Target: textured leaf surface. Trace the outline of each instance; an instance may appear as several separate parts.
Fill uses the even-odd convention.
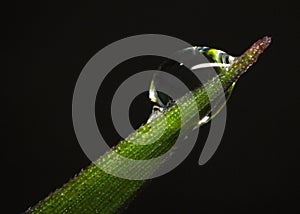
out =
[[[214,78],[202,87],[197,89],[192,93],[186,95],[173,106],[165,111],[159,116],[150,122],[142,126],[127,138],[116,146],[113,151],[127,158],[139,160],[145,160],[160,156],[170,149],[174,143],[182,126],[186,132],[192,129],[195,125],[192,121],[195,116],[191,108],[191,104],[195,99],[199,112],[200,118],[206,116],[210,111],[210,107],[209,96],[217,99],[222,90],[218,85],[220,81],[225,91],[256,61],[258,57],[270,43],[270,38],[266,37],[257,42],[240,57],[235,60],[231,66],[225,69],[219,75],[219,80]],[[146,182],[145,180],[132,180],[124,179],[108,174],[97,167],[97,164],[103,165],[116,172],[127,169],[122,168],[119,164],[117,156],[110,151],[98,160],[96,164],[92,164],[69,182],[32,208],[26,211],[32,213],[115,213],[122,210],[132,199]],[[151,173],[156,166],[150,165],[146,163],[138,168],[136,173]],[[159,134],[161,129],[166,129],[161,137]],[[142,142],[144,144],[150,143],[147,145],[138,145]],[[183,110],[179,113],[179,107]],[[182,120],[182,114],[186,120]],[[158,141],[157,139],[158,134],[160,136]],[[162,121],[166,119],[166,124]]]

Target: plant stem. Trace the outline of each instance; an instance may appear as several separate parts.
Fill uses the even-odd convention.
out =
[[[217,97],[221,90],[225,91],[256,61],[258,57],[270,43],[270,38],[265,37],[255,43],[240,57],[235,60],[232,65],[225,69],[219,75],[219,81],[216,77],[210,81],[203,87],[198,88],[192,93],[187,94],[174,105],[152,121],[142,126],[127,138],[119,143],[113,150],[107,153],[98,160],[96,164],[92,164],[73,179],[32,208],[27,209],[27,213],[115,213],[121,211],[133,198],[144,184],[147,180],[130,180],[117,177],[107,173],[100,169],[97,165],[104,165],[111,170],[119,171],[123,169],[118,163],[116,155],[113,155],[112,151],[127,158],[138,160],[145,160],[160,156],[169,150],[173,145],[182,126],[189,131],[195,124],[191,122],[196,115],[190,109],[189,103],[195,99],[199,112],[200,118],[206,116],[210,111],[210,107],[209,96]],[[142,167],[144,171],[139,173],[148,173],[152,172],[154,166],[145,164]],[[157,138],[158,133],[160,129],[164,129],[163,135]],[[223,89],[217,88],[217,83],[222,83]],[[181,120],[183,113],[188,119],[184,121]],[[179,106],[182,110],[179,114]],[[166,123],[161,122],[166,119]],[[167,128],[162,126],[167,124]],[[143,141],[143,145],[139,144]]]

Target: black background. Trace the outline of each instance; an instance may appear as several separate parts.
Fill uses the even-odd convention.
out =
[[[234,213],[246,213],[261,212],[295,213],[300,212],[299,204],[300,194],[299,158],[300,148],[298,135],[299,123],[299,36],[299,7],[286,3],[241,1],[237,4],[228,5],[227,1],[222,3],[197,1],[164,2],[141,1],[137,3],[121,2],[99,2],[87,3],[42,1],[16,3],[11,6],[11,11],[1,19],[6,22],[8,39],[3,41],[10,46],[6,52],[8,69],[3,70],[2,82],[4,107],[7,107],[3,113],[3,139],[1,153],[3,186],[2,196],[6,197],[1,209],[9,213],[19,213],[31,206],[65,183],[90,162],[82,151],[76,139],[73,129],[71,113],[72,94],[77,78],[87,61],[97,52],[110,43],[129,36],[147,33],[165,34],[179,38],[195,45],[204,45],[218,48],[234,55],[239,55],[254,42],[265,35],[272,36],[273,42],[255,65],[239,81],[228,105],[228,117],[225,132],[221,144],[211,160],[205,166],[198,166],[198,160],[209,125],[203,128],[203,134],[189,157],[178,167],[168,174],[153,180],[127,209],[124,213],[223,213],[227,211]],[[145,116],[148,103],[144,103],[145,107],[138,108],[136,120]]]

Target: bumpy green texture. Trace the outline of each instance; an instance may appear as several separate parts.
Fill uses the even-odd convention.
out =
[[[165,111],[150,122],[142,126],[127,138],[121,142],[112,150],[99,159],[97,163],[90,166],[69,182],[32,208],[26,212],[33,213],[116,213],[122,211],[146,182],[146,180],[130,180],[116,177],[101,170],[97,165],[106,166],[110,169],[115,172],[122,170],[122,165],[118,164],[117,157],[114,152],[130,159],[145,160],[160,156],[169,150],[173,145],[182,127],[186,132],[195,126],[192,119],[196,116],[194,111],[191,111],[191,103],[195,100],[197,105],[200,118],[206,116],[210,111],[210,105],[209,98],[217,99],[223,89],[226,92],[231,85],[256,61],[258,57],[270,43],[270,38],[266,37],[257,42],[240,57],[235,60],[231,66],[225,69],[219,75],[219,79],[215,78],[193,92],[186,95],[182,98],[173,106]],[[143,170],[136,169],[138,173],[151,173],[155,166],[146,164],[140,166]],[[185,119],[183,122],[182,118],[183,114]],[[162,136],[160,130],[164,130]],[[141,142],[148,145],[140,145]],[[223,87],[219,87],[220,82]],[[179,113],[179,106],[181,110]]]

